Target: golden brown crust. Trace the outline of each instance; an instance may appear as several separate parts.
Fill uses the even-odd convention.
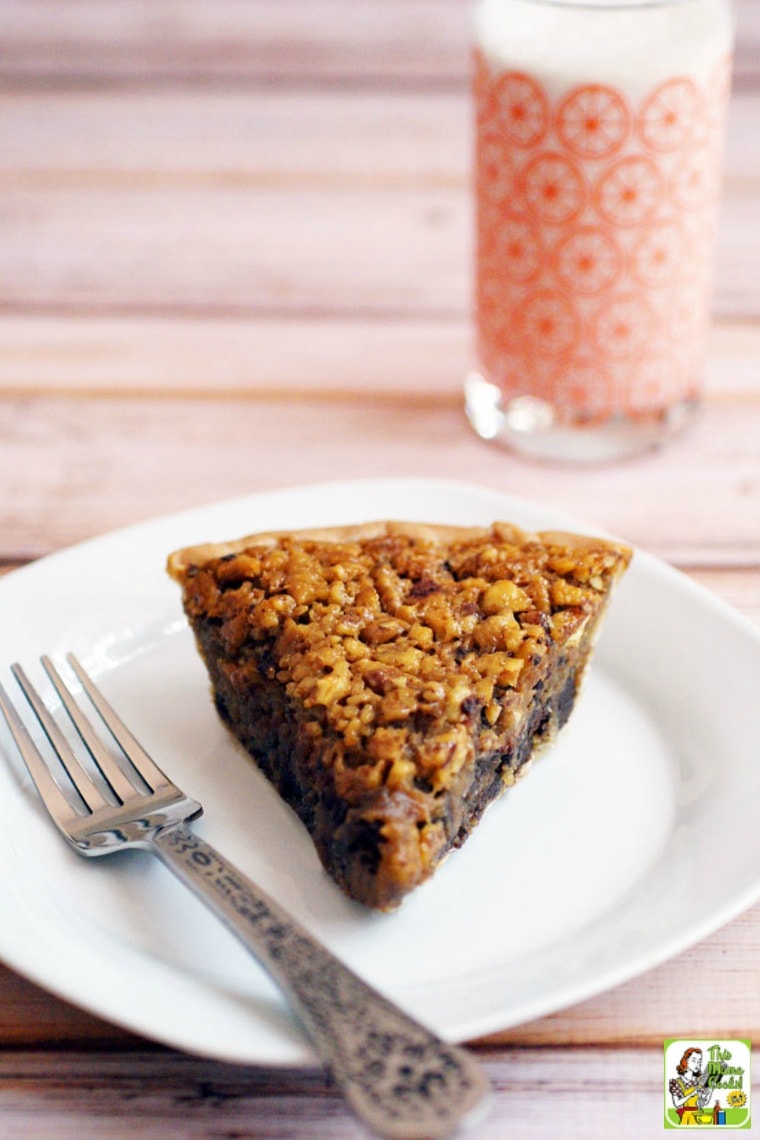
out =
[[[168,573],[179,582],[187,568],[192,565],[201,565],[215,559],[242,552],[252,546],[275,546],[282,540],[346,543],[360,542],[378,537],[398,535],[441,543],[466,541],[491,533],[499,539],[522,545],[531,540],[567,545],[578,549],[606,547],[620,555],[627,566],[631,556],[630,546],[617,542],[559,530],[528,532],[509,522],[496,521],[489,527],[471,527],[449,524],[391,520],[377,520],[365,523],[256,533],[235,540],[200,544],[182,548],[169,555],[167,565]]]

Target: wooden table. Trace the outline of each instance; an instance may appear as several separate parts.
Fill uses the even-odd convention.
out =
[[[717,276],[716,312],[704,408],[695,426],[660,453],[598,470],[531,465],[476,439],[463,421],[461,385],[471,354],[469,315],[471,208],[469,189],[468,6],[461,0],[133,0],[1,0],[0,25],[0,562],[7,571],[98,532],[228,496],[317,479],[395,474],[463,477],[579,514],[672,562],[760,623],[760,18],[754,0],[742,0]],[[358,1137],[361,1133],[321,1071],[285,1072],[236,1067],[167,1051],[80,1012],[0,966],[0,1136],[69,1138],[150,1136]],[[760,1032],[760,905],[671,962],[584,1004],[475,1044],[498,1093],[482,1137],[637,1137],[660,1134],[662,1106],[662,1042],[669,1035],[756,1037]]]

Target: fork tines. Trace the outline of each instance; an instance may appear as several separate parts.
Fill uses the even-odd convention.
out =
[[[67,659],[89,699],[121,750],[120,763],[105,745],[89,719],[82,711],[60,673],[48,656],[42,656],[41,662],[72,723],[94,764],[96,779],[80,760],[57,721],[20,665],[15,663],[11,669],[70,783],[58,780],[36,745],[4,689],[0,685],[0,707],[19,750],[48,809],[54,817],[70,815],[72,811],[95,813],[103,808],[122,804],[140,794],[149,794],[171,785],[167,778],[154,763],[104,697],[73,654],[68,654]],[[67,792],[74,788],[78,800],[75,806]]]

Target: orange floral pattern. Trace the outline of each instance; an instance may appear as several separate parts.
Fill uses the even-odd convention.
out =
[[[477,248],[476,253],[476,324],[479,356],[485,375],[508,396],[529,395],[547,400],[569,422],[662,411],[697,392],[700,383],[710,304],[710,271],[718,196],[722,128],[730,85],[730,60],[723,60],[702,89],[691,78],[675,76],[658,85],[634,106],[621,90],[598,84],[577,85],[554,102],[535,75],[491,69],[481,52],[475,54]]]

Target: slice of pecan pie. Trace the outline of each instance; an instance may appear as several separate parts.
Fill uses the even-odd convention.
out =
[[[324,866],[349,896],[371,907],[389,911],[432,873],[445,854],[465,840],[487,806],[522,772],[538,746],[548,743],[570,714],[610,591],[630,560],[631,551],[621,544],[563,533],[529,534],[503,522],[486,529],[386,522],[351,527],[254,535],[235,542],[182,549],[169,557],[169,573],[182,586],[184,606],[210,676],[218,712],[310,831]]]

